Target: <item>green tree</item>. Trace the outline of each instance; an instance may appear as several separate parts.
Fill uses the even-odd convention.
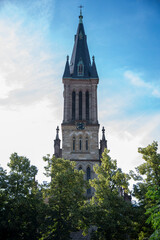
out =
[[[46,171],[46,175],[51,177],[51,181],[46,189],[44,190],[45,194],[45,199],[48,199],[49,209],[45,221],[46,228],[44,233],[42,239],[47,239],[47,240],[51,239],[64,240],[70,239],[70,233],[78,230],[78,223],[81,215],[80,213],[80,209],[84,202],[85,180],[84,182],[83,172],[75,169],[75,163],[68,160],[61,159],[57,159],[53,156],[51,159],[48,154],[47,158],[46,156],[43,160],[47,162]]]
[[[152,238],[158,240],[160,238],[153,238],[154,234],[152,235],[153,231],[155,230],[155,235],[158,230],[158,226],[156,222],[160,223],[159,222],[157,213],[159,204],[155,194],[159,194],[160,182],[160,155],[158,152],[157,154],[158,148],[158,143],[154,141],[152,144],[144,148],[139,148],[138,151],[141,155],[142,153],[142,158],[144,159],[144,163],[137,167],[136,169],[136,173],[135,174],[132,170],[130,173],[133,179],[138,182],[134,186],[134,193],[133,191],[134,196],[138,199],[140,211],[142,212],[141,216],[139,220],[139,226],[138,226],[140,234],[139,235],[139,239],[141,240],[148,237],[148,239],[151,234],[152,236]],[[148,214],[151,214],[148,220],[147,222]],[[152,229],[151,224],[153,224],[153,228]]]
[[[150,199],[154,201],[154,203],[152,207],[147,209],[146,214],[149,215],[149,219],[148,217],[147,222],[152,224],[154,231],[152,235],[150,237],[151,240],[160,240],[160,187],[154,186],[149,188],[147,193],[146,195],[149,200],[151,200]]]
[[[0,214],[0,239],[6,240],[29,239],[36,239],[40,236],[39,231],[42,222],[44,217],[44,213],[45,205],[43,201],[42,195],[37,186],[35,179],[37,172],[37,167],[30,165],[30,161],[25,157],[16,155],[18,153],[13,153],[10,158],[10,162],[8,164],[10,171],[8,175],[1,168],[1,184],[2,194],[0,195],[1,199],[2,206]],[[4,196],[4,191],[5,193],[5,199]]]
[[[94,168],[94,170],[98,177],[90,181],[91,186],[95,188],[95,194],[91,201],[84,207],[84,212],[82,225],[84,230],[86,226],[96,226],[95,230],[92,235],[92,239],[96,239],[103,240],[105,239],[110,240],[114,240],[127,239],[128,234],[132,234],[133,230],[132,223],[133,223],[131,219],[134,217],[133,209],[131,203],[124,201],[124,195],[129,192],[128,188],[129,184],[128,182],[130,178],[128,174],[123,173],[121,169],[117,167],[117,163],[116,160],[112,160],[108,154],[109,152],[106,148],[101,159],[101,165]],[[122,193],[123,188],[123,195]]]
[[[6,191],[8,184],[7,172],[1,167],[0,168],[0,232],[1,234],[1,229],[4,219],[4,211],[6,204],[8,200],[8,192]]]

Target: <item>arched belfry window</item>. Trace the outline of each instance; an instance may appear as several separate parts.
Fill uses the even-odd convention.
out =
[[[75,102],[76,98],[76,95],[74,90],[72,93],[72,120],[75,120],[75,112],[76,100]]]
[[[73,138],[73,142],[72,145],[73,143],[72,149],[73,147],[73,151],[75,151],[75,147],[76,141],[74,136]]]
[[[89,120],[89,92],[87,90],[86,95],[86,120]]]
[[[80,91],[79,94],[79,120],[82,120],[82,91]]]
[[[86,147],[86,151],[90,150],[89,149],[89,148],[88,144],[89,146],[88,141],[88,137],[86,137],[85,143]]]
[[[79,150],[82,151],[82,137],[80,135],[79,140]]]
[[[84,74],[84,65],[82,60],[80,60],[77,66],[77,75],[79,76],[83,76]]]

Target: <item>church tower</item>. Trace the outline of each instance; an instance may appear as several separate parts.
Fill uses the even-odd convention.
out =
[[[99,80],[94,57],[92,57],[92,62],[91,62],[88,48],[87,43],[87,37],[84,30],[82,13],[80,10],[79,23],[76,35],[75,34],[74,45],[72,54],[70,62],[68,55],[67,58],[65,68],[62,80],[64,85],[64,93],[63,91],[64,104],[63,121],[61,125],[62,133],[62,152],[60,146],[59,136],[56,135],[55,150],[56,156],[59,151],[60,155],[58,156],[76,162],[76,169],[82,169],[86,174],[86,180],[92,179],[96,177],[92,167],[96,164],[100,164],[100,160],[101,154],[107,145],[103,128],[103,136],[100,144],[101,148],[99,150],[99,126],[97,110],[97,87]],[[91,189],[89,189],[87,194],[92,194]]]

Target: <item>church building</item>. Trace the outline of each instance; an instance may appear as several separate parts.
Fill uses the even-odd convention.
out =
[[[96,67],[94,55],[92,58],[92,62],[91,63],[87,42],[87,37],[84,29],[82,11],[80,10],[79,22],[77,32],[74,39],[74,45],[72,55],[70,61],[68,55],[67,58],[66,63],[62,80],[64,87],[63,97],[64,99],[63,120],[61,125],[62,135],[62,148],[60,148],[59,130],[58,126],[56,130],[57,131],[56,138],[54,141],[54,154],[57,158],[60,157],[76,162],[76,169],[85,171],[86,180],[92,179],[96,177],[92,167],[96,164],[100,165],[100,160],[102,153],[107,146],[107,142],[105,138],[105,130],[103,126],[102,133],[102,138],[99,143],[99,130],[100,126],[98,120],[97,97],[97,88],[99,81],[99,79]],[[92,195],[93,189],[88,189],[87,192],[88,195]]]

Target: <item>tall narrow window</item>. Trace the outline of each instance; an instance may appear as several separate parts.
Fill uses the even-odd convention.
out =
[[[82,148],[82,138],[80,136],[79,141],[79,149],[81,152]]]
[[[87,167],[87,180],[88,182],[90,178],[91,180],[91,172],[90,167]],[[87,194],[91,194],[91,188],[90,188],[88,189],[87,190]]]
[[[72,120],[75,120],[75,101],[76,95],[74,90],[72,93]]]
[[[82,92],[80,90],[79,95],[79,120],[82,120]]]
[[[88,137],[86,137],[86,151],[88,151]]]
[[[91,172],[90,167],[87,167],[87,178],[88,182],[91,177]]]
[[[86,95],[86,120],[89,120],[89,92],[87,90]]]
[[[75,151],[75,137],[73,137],[73,151]]]

